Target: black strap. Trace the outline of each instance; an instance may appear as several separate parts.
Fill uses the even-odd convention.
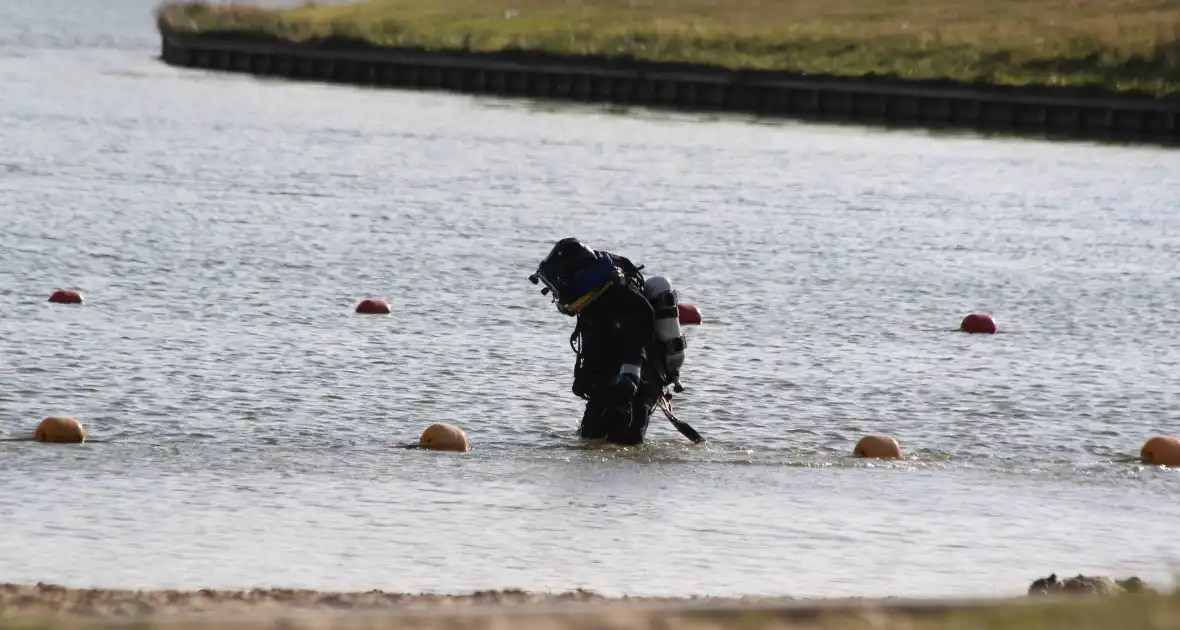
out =
[[[575,379],[579,374],[582,362],[582,349],[581,336],[583,323],[581,317],[577,317],[575,327],[570,337],[569,341],[571,348],[575,354],[574,369]]]
[[[569,339],[569,342],[572,350],[580,357],[581,353],[581,345],[579,337],[581,333],[582,321],[580,317],[577,317],[575,327]],[[579,342],[575,346],[575,341]]]

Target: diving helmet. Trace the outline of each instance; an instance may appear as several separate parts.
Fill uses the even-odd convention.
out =
[[[537,271],[529,276],[530,282],[545,284],[541,294],[551,294],[559,311],[572,316],[615,279],[621,276],[609,254],[593,250],[574,237],[559,240],[539,265]]]

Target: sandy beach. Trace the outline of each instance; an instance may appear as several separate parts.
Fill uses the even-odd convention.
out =
[[[512,590],[482,591],[459,595],[412,594],[381,592],[328,592],[294,589],[257,589],[241,591],[203,589],[199,591],[79,589],[46,584],[0,584],[0,628],[82,628],[118,626],[189,628],[407,628],[463,630],[611,628],[617,630],[645,629],[788,628],[1018,628],[1034,621],[1044,628],[1175,628],[1180,621],[1180,597],[1152,592],[1117,596],[1063,596],[968,600],[865,599],[795,600],[788,598],[655,598],[637,597],[607,598],[584,590],[549,595]]]
[[[328,592],[306,589],[285,589],[281,588],[240,590],[203,589],[192,591],[161,590],[82,589],[39,583],[37,584],[0,584],[0,618],[50,616],[57,618],[98,619],[187,618],[215,616],[219,618],[293,613],[374,612],[413,615],[444,612],[480,610],[554,609],[576,605],[647,605],[691,602],[737,604],[763,604],[790,601],[764,598],[731,599],[711,598],[609,598],[586,591],[572,591],[558,594],[532,593],[516,590],[478,591],[460,595],[415,594],[386,592],[378,590],[359,592]]]

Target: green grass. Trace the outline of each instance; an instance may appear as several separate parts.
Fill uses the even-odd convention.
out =
[[[494,51],[514,48],[567,54],[621,56],[645,60],[704,63],[727,68],[767,69],[850,76],[872,74],[915,79],[940,79],[1008,85],[1082,86],[1165,95],[1180,94],[1180,0],[367,0],[343,5],[311,5],[271,11],[247,5],[165,4],[158,12],[171,29],[186,31],[247,31],[302,42],[328,37],[356,38],[372,44]]]

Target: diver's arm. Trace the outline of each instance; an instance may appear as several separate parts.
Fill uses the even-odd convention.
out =
[[[618,376],[632,373],[637,384],[641,377],[641,368],[647,357],[647,346],[654,333],[654,311],[648,301],[638,294],[624,289],[626,297],[620,304],[622,312],[619,317],[622,364]]]

